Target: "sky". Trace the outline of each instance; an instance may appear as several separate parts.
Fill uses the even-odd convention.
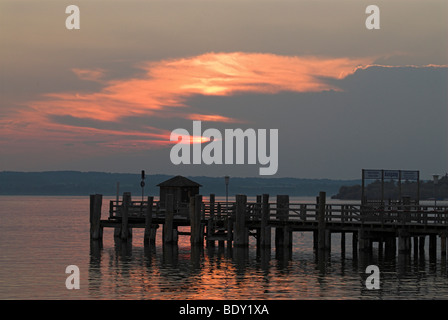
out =
[[[45,1],[1,0],[0,8],[0,171],[36,171],[69,170],[138,173],[143,169],[149,174],[169,174],[217,176],[258,176],[260,164],[172,164],[170,152],[176,142],[170,141],[170,133],[179,127],[192,132],[194,119],[202,121],[202,129],[213,128],[223,132],[227,129],[278,129],[278,169],[273,177],[360,179],[362,169],[387,169],[420,170],[422,178],[429,179],[432,174],[448,173],[448,3],[443,0],[416,1],[410,0],[374,1],[380,10],[380,29],[366,29],[366,9],[371,1],[351,0],[344,1],[226,0],[141,1],[133,0]],[[67,30],[65,23],[67,18],[66,7],[74,4],[80,8],[80,30]]]

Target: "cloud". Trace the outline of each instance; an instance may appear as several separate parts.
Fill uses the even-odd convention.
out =
[[[248,53],[238,52],[234,53],[211,53],[187,58],[140,63],[140,68],[145,71],[144,76],[127,79],[109,80],[100,92],[90,93],[47,93],[44,99],[30,103],[35,109],[46,114],[57,114],[88,117],[100,120],[117,120],[123,117],[143,114],[156,116],[161,113],[170,112],[170,108],[187,107],[184,102],[189,97],[195,95],[210,95],[223,96],[249,92],[258,93],[277,93],[282,91],[311,92],[327,90],[338,90],[335,86],[325,82],[325,78],[340,79],[354,72],[357,67],[373,62],[369,59],[330,58],[308,57],[293,57],[270,54]],[[93,70],[73,69],[81,79],[92,81],[100,79],[104,71],[97,69]],[[221,120],[228,121],[223,116]]]
[[[235,52],[236,53],[210,53],[194,57],[167,61],[147,63],[142,66],[151,77],[170,87],[174,86],[176,94],[187,96],[194,94],[209,95],[229,95],[242,92],[275,93],[282,91],[311,92],[336,89],[325,83],[324,78],[342,78],[354,72],[356,67],[373,62],[371,58],[362,59],[283,56],[271,54]]]
[[[250,93],[274,94],[285,91],[298,92],[318,92],[328,90],[341,90],[329,80],[341,79],[353,73],[358,68],[372,63],[373,58],[338,58],[287,56],[263,53],[231,52],[233,53],[211,53],[185,58],[145,62],[140,63],[138,76],[122,79],[104,80],[105,70],[99,68],[87,69],[73,68],[72,70],[81,80],[100,82],[104,87],[96,92],[61,92],[44,94],[41,99],[29,103],[27,108],[21,111],[14,125],[8,126],[11,131],[18,130],[23,138],[46,139],[68,143],[86,140],[93,136],[101,136],[101,140],[108,141],[104,146],[125,149],[131,146],[144,149],[166,145],[169,141],[169,131],[164,129],[154,132],[154,128],[139,124],[132,128],[123,125],[126,119],[144,117],[157,119],[185,119],[229,123],[243,123],[251,119],[238,119],[226,115],[226,110],[221,110],[217,113],[199,112],[186,103],[188,99],[196,95],[211,96],[227,96]],[[114,126],[119,129],[109,129]],[[28,127],[23,130],[25,123]]]
[[[245,121],[233,118],[217,115],[194,114],[190,114],[186,116],[188,117],[187,118],[191,120],[196,120],[200,121],[213,122],[234,123],[244,123]]]
[[[82,80],[98,82],[102,82],[101,78],[105,75],[105,70],[100,68],[92,69],[84,69],[74,68],[73,67],[72,72],[76,74],[78,78]]]
[[[266,91],[266,85],[260,85],[263,67],[257,67],[254,58],[249,68],[259,80],[250,80],[251,91],[245,91],[238,85],[250,82],[232,77],[227,92],[181,94],[167,88],[163,93],[172,93],[180,105],[176,106],[167,104],[158,108],[148,108],[135,115],[126,109],[125,98],[121,107],[122,113],[101,119],[84,104],[77,105],[76,100],[87,101],[86,96],[104,95],[104,99],[112,99],[106,94],[114,84],[125,84],[130,80],[157,83],[162,78],[149,73],[166,65],[166,61],[144,63],[139,65],[145,72],[130,78],[104,82],[102,89],[88,93],[52,93],[24,108],[17,109],[15,114],[0,118],[0,150],[3,166],[31,165],[61,168],[82,165],[83,170],[111,168],[120,171],[150,165],[157,172],[173,171],[181,173],[183,169],[171,165],[169,159],[171,131],[177,128],[191,129],[192,120],[202,120],[204,129],[212,127],[221,130],[238,127],[267,128],[279,128],[279,157],[282,163],[278,171],[279,176],[336,177],[340,175],[357,176],[361,167],[420,169],[426,172],[438,172],[446,169],[446,105],[447,66],[434,65],[416,66],[386,66],[370,63],[346,69],[347,74],[334,72],[332,77],[323,76],[321,71],[314,81],[331,91],[286,90],[294,85],[286,83]],[[228,174],[229,167],[189,167],[189,174],[204,175]],[[251,175],[249,168],[231,168],[231,174]],[[282,83],[281,79],[264,79],[267,86]],[[193,137],[193,142],[204,142],[200,137]],[[288,74],[294,71],[292,67],[281,72]],[[66,94],[74,97],[72,101],[65,101]],[[53,103],[53,108],[46,106],[45,102]],[[103,109],[104,114],[109,115],[110,110]],[[66,114],[72,110],[74,115]]]

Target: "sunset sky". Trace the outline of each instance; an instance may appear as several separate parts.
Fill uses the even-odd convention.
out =
[[[349,179],[360,178],[362,168],[420,170],[422,178],[429,179],[433,173],[444,174],[448,168],[448,1],[393,0],[373,2],[380,8],[380,30],[367,30],[365,9],[371,1],[269,0],[129,0],[49,1],[1,0],[0,6],[0,171],[28,171],[71,170],[139,173],[143,168],[149,173],[218,176],[257,176],[259,165],[173,165],[170,161],[170,132],[179,127],[192,131],[192,120],[201,120],[203,128],[279,129],[278,177]],[[80,7],[80,30],[67,30],[65,8],[72,4]]]

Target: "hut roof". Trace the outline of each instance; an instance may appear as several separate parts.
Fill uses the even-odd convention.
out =
[[[165,181],[158,184],[157,186],[162,187],[202,187],[202,185],[182,176],[178,175]]]

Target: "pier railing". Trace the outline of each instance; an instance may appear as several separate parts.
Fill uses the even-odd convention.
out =
[[[436,207],[432,206],[424,206],[420,205],[418,206],[391,208],[384,208],[372,210],[371,208],[366,208],[362,211],[361,220],[364,223],[376,223],[384,225],[390,224],[403,225],[405,224],[410,225],[420,225],[424,226],[431,225],[448,225],[448,206],[440,206]]]
[[[414,224],[425,225],[448,225],[448,206],[413,205],[409,206],[390,206],[376,207],[347,204],[325,204],[325,221],[336,223],[350,223],[392,225]],[[318,222],[318,203],[290,203],[285,207],[281,207],[276,203],[269,203],[268,221]],[[202,202],[201,219],[207,220],[212,217],[216,220],[223,220],[235,216],[236,202]],[[130,202],[127,208],[129,218],[145,218],[148,206],[148,201],[137,200]],[[260,221],[262,216],[262,204],[258,202],[246,203],[245,221]],[[122,200],[110,200],[109,219],[120,219],[125,204]],[[188,203],[177,203],[174,207],[174,218],[190,220],[190,208]],[[153,201],[152,217],[164,219],[165,215],[165,209],[160,207],[160,202]]]

